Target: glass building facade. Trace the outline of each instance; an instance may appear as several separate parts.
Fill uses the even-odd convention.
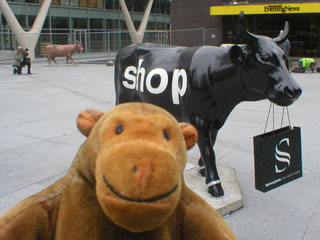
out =
[[[128,31],[126,25],[118,0],[52,0],[50,8],[43,27],[39,41],[39,45],[36,50],[36,55],[40,55],[40,44],[45,42],[66,44],[67,43],[73,43],[78,40],[82,43],[86,51],[97,51],[106,50],[106,48],[116,48],[125,44],[130,43],[129,34],[123,32]],[[7,2],[24,30],[30,30],[38,13],[43,0],[15,0]],[[147,28],[148,31],[170,30],[170,2],[166,0],[154,0]],[[125,0],[126,4],[137,30],[143,16],[148,0]],[[0,50],[15,48],[15,41],[13,37],[4,15],[0,13]],[[152,38],[160,36],[154,36],[150,33],[145,36]],[[103,45],[108,41],[113,42],[113,45]]]
[[[291,56],[302,57],[320,57],[320,1],[312,0],[227,0],[201,0],[197,1],[191,0],[174,0],[171,4],[171,25],[173,31],[187,28],[191,29],[204,28],[202,32],[198,31],[198,35],[193,32],[179,32],[172,34],[171,43],[176,45],[189,46],[196,46],[204,44],[209,45],[219,46],[224,43],[238,43],[236,32],[239,12],[242,10],[246,13],[246,19],[247,29],[251,32],[258,35],[265,35],[273,38],[278,36],[280,32],[284,27],[285,20],[289,22],[290,28],[288,38],[291,43],[291,48],[290,52]]]

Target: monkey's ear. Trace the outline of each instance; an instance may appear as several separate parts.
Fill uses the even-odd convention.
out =
[[[98,110],[92,109],[82,111],[78,116],[77,121],[77,126],[79,130],[84,136],[88,137],[90,133],[94,126],[100,118],[100,117],[105,113]]]
[[[184,136],[185,142],[186,142],[186,146],[188,150],[192,148],[194,146],[198,139],[198,132],[196,128],[190,124],[188,123],[182,122],[184,123],[179,123],[181,129]]]

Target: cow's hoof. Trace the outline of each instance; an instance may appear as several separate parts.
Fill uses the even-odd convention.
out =
[[[207,176],[206,175],[205,170],[205,166],[202,166],[198,168],[199,175],[203,177]]]
[[[221,183],[219,183],[214,185],[213,185],[209,187],[208,188],[208,193],[213,197],[222,197],[224,195],[224,191],[221,185]]]

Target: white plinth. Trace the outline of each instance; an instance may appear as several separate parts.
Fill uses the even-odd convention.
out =
[[[221,180],[225,195],[219,198],[214,198],[210,196],[207,192],[205,185],[205,178],[199,175],[197,168],[194,164],[188,163],[187,164],[184,174],[186,185],[199,195],[205,200],[223,216],[235,211],[243,207],[242,195],[239,184],[237,179],[235,169],[219,165],[217,166],[219,174]]]

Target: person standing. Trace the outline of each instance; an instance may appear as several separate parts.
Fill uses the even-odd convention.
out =
[[[22,65],[25,66],[26,64],[27,68],[27,74],[32,74],[31,71],[31,60],[29,54],[29,50],[27,49],[23,50],[22,49],[23,60]]]
[[[15,53],[14,60],[15,64],[14,64],[16,68],[14,68],[14,74],[18,74],[19,75],[21,74],[22,66],[23,57],[22,52],[22,48],[21,46],[17,46]]]

